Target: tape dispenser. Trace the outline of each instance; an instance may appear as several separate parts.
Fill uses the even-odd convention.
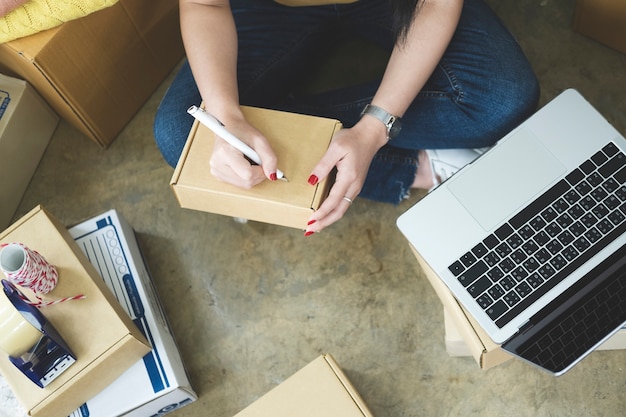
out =
[[[61,336],[53,326],[36,307],[28,303],[25,296],[9,280],[1,279],[2,291],[0,291],[0,349],[9,355],[9,360],[24,374],[32,381],[41,388],[45,387],[75,362],[76,358]]]

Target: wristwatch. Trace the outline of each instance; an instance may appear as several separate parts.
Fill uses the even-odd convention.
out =
[[[361,113],[361,117],[367,114],[372,116],[376,118],[382,122],[386,126],[387,130],[387,139],[390,140],[397,136],[401,129],[401,120],[400,118],[389,113],[383,109],[377,106],[371,104],[367,104]]]

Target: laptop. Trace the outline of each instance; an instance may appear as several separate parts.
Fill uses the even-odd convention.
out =
[[[397,226],[409,242],[446,285],[459,302],[495,342],[510,353],[555,375],[562,375],[626,324],[626,139],[615,129],[573,88],[563,92],[502,139],[493,147],[433,190],[398,218]]]

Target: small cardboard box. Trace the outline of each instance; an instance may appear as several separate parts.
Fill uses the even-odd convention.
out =
[[[27,82],[0,74],[0,179],[0,193],[2,200],[0,207],[0,230],[4,230],[10,223],[13,216],[48,144],[58,124],[59,118]]]
[[[119,0],[116,4],[78,19],[69,21],[57,27],[6,43],[0,44],[0,70],[28,81],[58,114],[90,138],[104,147],[108,146],[131,119],[184,55],[180,33],[178,2],[174,0]]]
[[[332,416],[351,417],[372,417],[371,413],[361,397],[331,355],[326,354],[319,357],[300,370],[239,413],[234,417],[328,417]]]
[[[43,308],[42,312],[65,340],[76,356],[77,361],[44,388],[39,388],[15,367],[5,355],[0,355],[0,371],[29,415],[36,417],[52,417],[67,416],[87,400],[99,393],[150,351],[150,345],[104,283],[92,265],[63,225],[43,208],[39,206],[20,219],[0,235],[0,243],[20,242],[39,253],[50,263],[56,267],[59,273],[59,282],[55,289],[43,298],[52,300],[84,293],[87,298],[63,303]],[[28,288],[24,292],[31,300],[34,296]]]
[[[326,197],[333,180],[329,178],[321,181],[315,186],[311,186],[307,181],[311,171],[326,151],[334,134],[343,126],[336,120],[250,107],[242,107],[244,114],[248,121],[267,137],[277,155],[279,166],[289,181],[265,181],[249,190],[245,190],[220,181],[210,174],[209,161],[213,147],[214,135],[210,130],[196,120],[190,132],[187,142],[171,180],[171,186],[181,207],[302,229],[306,228],[306,223],[312,212],[318,208]]]
[[[190,384],[178,349],[143,257],[133,229],[127,221],[113,209],[70,228],[69,232],[97,270],[105,283],[114,293],[122,306],[142,332],[147,335],[153,350],[132,366],[110,385],[75,411],[70,417],[110,417],[119,416],[132,417],[161,416],[195,401],[197,396]]]
[[[626,53],[626,2],[623,0],[577,0],[573,23],[573,28],[578,32],[621,52]]]

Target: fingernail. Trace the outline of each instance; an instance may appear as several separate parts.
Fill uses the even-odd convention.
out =
[[[304,235],[306,237],[311,235],[315,233],[314,231],[306,231]]]
[[[277,179],[277,174],[274,172],[270,174],[270,180],[272,181],[276,181]]]
[[[315,185],[317,184],[319,180],[317,176],[313,174],[309,177],[308,182],[311,185]]]
[[[307,225],[311,225],[317,222],[315,221],[317,220],[310,220],[307,224]]]

